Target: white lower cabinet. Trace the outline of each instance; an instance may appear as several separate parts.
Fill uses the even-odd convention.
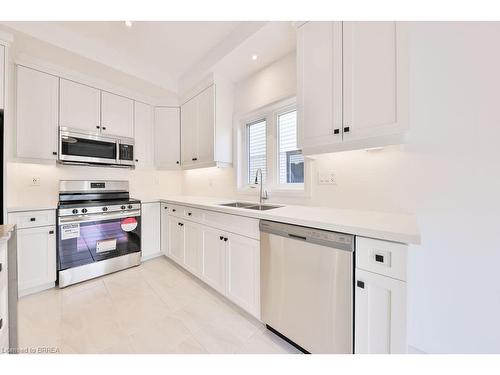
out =
[[[226,242],[223,242],[225,238],[222,231],[209,227],[203,227],[203,266],[202,279],[208,284],[222,294],[226,294]]]
[[[160,232],[160,202],[154,202],[152,203],[143,203],[141,206],[141,240],[142,260],[146,260],[156,256],[161,255]]]
[[[240,235],[230,234],[227,247],[227,297],[240,306],[254,315],[260,317],[260,242]]]
[[[186,221],[183,223],[185,243],[184,250],[184,267],[196,276],[200,278],[202,274],[203,258],[202,260],[203,252],[203,233],[202,226],[196,223],[188,221]]]
[[[17,230],[17,240],[18,282],[18,288],[19,296],[21,296],[53,286],[56,280],[56,241],[55,226],[44,226]]]
[[[183,221],[179,220],[174,217],[169,217],[169,254],[171,258],[179,264],[182,265],[184,264],[184,226]]]
[[[406,282],[364,270],[356,269],[355,302],[355,354],[374,354],[407,353],[406,332]]]
[[[167,204],[163,203],[161,205],[161,239],[160,237],[161,245],[161,251],[164,255],[168,256],[170,255],[169,240],[170,237],[169,232],[169,224],[170,220],[169,216],[168,211],[169,208]]]

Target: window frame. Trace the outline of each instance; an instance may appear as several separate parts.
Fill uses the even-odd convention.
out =
[[[266,156],[267,178],[264,188],[270,195],[277,196],[291,196],[310,197],[311,162],[308,158],[304,156],[304,183],[290,183],[282,184],[279,180],[279,139],[278,116],[297,110],[297,105],[296,98],[292,97],[261,108],[257,110],[237,117],[236,122],[237,131],[235,164],[237,168],[236,178],[237,192],[242,194],[255,195],[255,184],[248,183],[249,171],[248,149],[249,145],[247,126],[265,119],[266,123]],[[299,137],[299,129],[297,129],[297,137]]]

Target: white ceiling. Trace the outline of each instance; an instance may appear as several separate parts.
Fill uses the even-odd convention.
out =
[[[3,22],[9,27],[104,64],[172,91],[178,90],[180,80],[194,72],[206,71],[218,64],[224,66],[232,80],[236,80],[261,68],[295,48],[295,32],[289,22],[279,22],[159,21],[134,22],[130,28],[120,21],[61,21],[56,22]],[[253,53],[259,54],[259,58],[256,62],[250,58]]]

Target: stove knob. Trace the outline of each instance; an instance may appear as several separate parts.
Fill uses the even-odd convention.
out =
[[[83,213],[87,213],[87,209],[84,208],[80,211]]]
[[[78,212],[78,210],[77,209],[73,209],[72,212],[73,214],[77,214]]]
[[[106,211],[109,209],[106,207],[102,207],[102,211]]]
[[[128,209],[132,209],[134,207],[132,205],[128,205]]]
[[[126,209],[126,207],[127,206],[123,205],[121,207],[122,210]]]

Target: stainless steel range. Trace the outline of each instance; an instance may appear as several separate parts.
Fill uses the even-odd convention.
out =
[[[59,188],[57,251],[58,283],[60,288],[86,280],[141,264],[141,201],[130,198],[128,181],[99,181],[61,180]]]

